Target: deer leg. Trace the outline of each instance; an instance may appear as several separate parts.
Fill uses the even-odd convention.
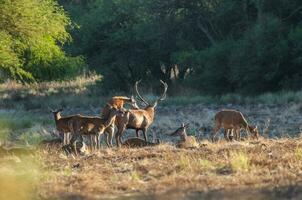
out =
[[[76,157],[77,155],[78,157],[77,148],[77,138],[75,138],[74,142],[70,144],[72,144],[73,145]],[[76,137],[77,137],[78,133],[77,130],[75,134],[72,134]]]
[[[235,130],[233,127],[233,129],[229,129],[228,131],[229,135],[228,137],[230,140],[231,142],[234,138],[234,134]]]
[[[116,143],[117,147],[120,147],[122,142],[121,141],[121,136],[122,134],[125,130],[126,126],[125,125],[123,126],[118,128],[118,130],[115,136],[116,140]]]
[[[94,144],[95,142],[94,149],[97,150],[98,148],[98,135],[97,134],[93,134]]]
[[[108,147],[112,147],[113,145],[112,146],[112,141],[114,134],[114,125],[110,126],[108,130],[107,141],[107,145]]]
[[[119,130],[118,131],[115,135],[117,148],[118,147],[122,146],[121,145],[121,139],[120,141],[121,133],[123,131]]]
[[[229,141],[229,129],[224,129],[224,137],[226,141]]]
[[[136,137],[139,138],[139,130],[138,129],[134,130],[136,131]]]
[[[93,140],[92,135],[89,135],[89,144],[90,142],[89,147],[91,153],[93,149]]]
[[[66,133],[63,133],[63,145],[66,145]]]
[[[109,137],[109,132],[108,132],[104,134],[106,134],[106,140],[105,141],[108,148],[112,147],[110,146]]]
[[[71,134],[72,133],[68,132],[68,142],[67,140],[68,144],[70,144],[71,138]]]
[[[241,132],[240,128],[238,129],[237,130],[238,140],[241,141]]]
[[[235,130],[236,140],[239,141],[240,141],[240,129],[236,128]]]
[[[100,147],[101,135],[99,132],[97,135],[97,141],[99,151],[101,147],[101,145]]]
[[[216,141],[215,140],[215,136],[216,138],[217,133],[221,127],[221,126],[216,124],[216,126],[215,126],[213,131],[212,134],[212,142]]]
[[[146,142],[147,140],[147,128],[145,128],[141,131],[143,131],[144,139]]]

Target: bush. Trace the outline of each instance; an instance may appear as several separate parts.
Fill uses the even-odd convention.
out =
[[[83,73],[83,72],[86,68],[86,65],[84,61],[83,57],[77,56],[79,57],[70,57],[60,56],[48,63],[35,64],[29,67],[28,70],[38,81],[42,81],[46,80],[47,81],[56,80],[71,79]]]

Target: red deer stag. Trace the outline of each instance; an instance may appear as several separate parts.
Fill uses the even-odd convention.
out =
[[[139,137],[139,133],[140,129],[142,131],[144,136],[144,140],[147,141],[147,131],[150,125],[153,123],[155,111],[155,107],[156,107],[159,101],[163,101],[166,97],[166,93],[168,88],[167,84],[161,80],[160,82],[164,85],[164,90],[162,95],[152,104],[148,103],[140,94],[138,91],[138,85],[140,81],[135,82],[135,91],[138,97],[142,102],[146,104],[146,107],[143,109],[131,109],[127,111],[126,111],[125,115],[116,117],[116,125],[118,130],[115,136],[117,145],[119,148],[122,142],[121,137],[125,129],[135,129],[137,137]]]
[[[228,134],[229,130],[234,131],[236,135],[236,139],[240,141],[240,131],[241,129],[245,129],[248,134],[252,133],[252,137],[258,139],[259,133],[259,132],[256,125],[256,127],[249,125],[247,121],[241,112],[233,110],[223,110],[218,112],[215,116],[215,125],[212,137],[213,142],[219,129],[222,127],[225,129],[225,137],[228,138]]]

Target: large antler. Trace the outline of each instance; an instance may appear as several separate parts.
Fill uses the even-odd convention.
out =
[[[166,96],[166,94],[168,87],[167,83],[163,82],[165,81],[160,80],[160,81],[164,86],[164,91],[162,95],[155,101],[154,105],[157,105],[158,101],[162,101],[165,100]]]
[[[141,80],[137,81],[136,81],[135,85],[135,89],[136,93],[140,100],[146,104],[147,105],[151,105],[139,94],[138,89],[138,82],[139,84]]]

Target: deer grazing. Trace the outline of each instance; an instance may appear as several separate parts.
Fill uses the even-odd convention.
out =
[[[258,139],[259,133],[259,132],[256,125],[256,127],[249,125],[247,121],[241,112],[234,110],[223,110],[218,112],[215,116],[215,125],[212,137],[213,142],[214,140],[216,135],[222,126],[223,127],[225,131],[225,138],[229,138],[228,134],[230,130],[234,131],[236,140],[240,140],[241,137],[240,132],[241,129],[245,129],[247,133],[252,135],[252,138],[254,138]]]
[[[130,104],[133,109],[139,109],[136,102],[135,98],[132,95],[131,98],[123,96],[114,96],[109,100],[102,110],[101,114],[101,118],[106,119],[110,116],[109,115],[111,107],[113,107],[121,110],[124,109],[124,104]],[[108,139],[106,141],[108,146],[108,143],[111,148],[112,146],[112,140],[114,133],[115,123],[112,123],[105,130],[107,138]]]
[[[55,110],[51,110],[52,114],[53,113],[56,125],[56,129],[58,130],[60,134],[63,134],[63,144],[65,145],[69,144],[71,139],[70,135],[72,131],[70,125],[70,123],[71,119],[72,119],[79,116],[80,115],[73,115],[61,117],[61,112],[63,111],[62,107],[61,109]]]
[[[186,129],[189,125],[189,123],[185,125],[186,124],[182,123],[181,128],[180,126],[177,130],[170,134],[170,136],[179,136],[180,138],[180,139],[176,145],[179,148],[194,148],[199,147],[199,145],[194,136],[187,136]]]
[[[118,130],[115,136],[117,146],[120,147],[121,143],[121,137],[125,129],[135,129],[137,137],[139,138],[139,133],[140,129],[142,131],[144,136],[144,140],[147,141],[147,131],[149,127],[153,122],[155,113],[155,108],[157,105],[159,101],[163,101],[166,97],[166,93],[168,88],[168,86],[165,82],[161,81],[159,81],[163,84],[164,88],[163,94],[152,104],[148,103],[140,94],[138,91],[138,85],[140,81],[135,82],[135,91],[139,99],[147,105],[144,109],[131,109],[127,111],[126,112],[123,116],[117,116],[116,119],[116,125]]]
[[[114,123],[115,119],[118,114],[123,114],[124,112],[114,107],[110,107],[107,120],[99,117],[86,116],[78,115],[70,120],[69,124],[71,125],[72,132],[75,134],[90,136],[91,139],[91,143],[95,143],[96,148],[100,148],[100,137],[109,126]],[[107,137],[106,143],[109,148],[110,146],[108,139],[108,134]]]

